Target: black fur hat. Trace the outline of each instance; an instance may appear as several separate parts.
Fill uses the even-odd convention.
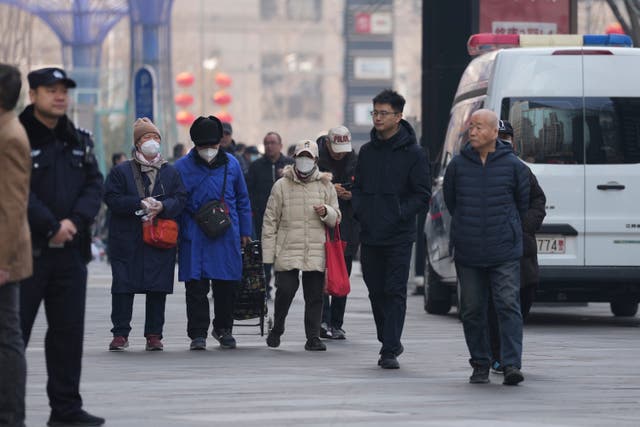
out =
[[[210,116],[206,117],[200,116],[195,120],[190,128],[190,136],[195,146],[218,145],[223,135],[223,128],[222,123],[216,116]]]

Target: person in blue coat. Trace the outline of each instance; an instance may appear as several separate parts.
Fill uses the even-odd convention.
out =
[[[166,295],[173,292],[176,248],[161,249],[146,244],[143,240],[143,219],[149,221],[155,217],[169,219],[177,218],[184,206],[187,196],[178,173],[160,154],[160,131],[148,118],[136,120],[134,127],[134,139],[135,149],[132,160],[123,162],[112,169],[106,180],[105,202],[110,210],[109,234],[110,257],[112,272],[112,307],[113,339],[109,346],[109,351],[121,351],[128,347],[128,337],[130,333],[134,294],[146,293],[146,305],[144,334],[147,340],[146,351],[159,351],[163,349],[162,336],[164,321]],[[137,174],[143,187],[139,190],[136,180]],[[142,189],[145,195],[139,194]]]
[[[185,210],[180,218],[179,253],[179,280],[186,283],[187,331],[191,341],[190,350],[206,350],[206,340],[210,319],[208,293],[211,288],[214,304],[214,318],[212,324],[212,336],[218,340],[222,348],[236,348],[236,342],[232,334],[235,292],[242,278],[242,262],[241,247],[250,242],[252,228],[250,202],[241,166],[235,157],[220,148],[223,131],[222,123],[214,116],[196,118],[190,129],[190,135],[195,147],[185,156],[176,162],[175,167],[179,171],[188,194]],[[232,225],[221,235],[212,239],[206,235],[195,220],[193,215],[205,204],[214,200],[221,200],[224,186],[224,200]]]
[[[529,207],[530,184],[528,168],[517,157],[509,144],[498,139],[498,118],[495,112],[482,108],[471,115],[469,129],[469,142],[447,166],[443,184],[445,202],[452,218],[451,233],[456,269],[460,285],[460,312],[473,371],[469,381],[473,383],[489,383],[489,368],[492,358],[489,344],[487,320],[489,290],[491,292],[498,317],[501,342],[501,361],[504,365],[504,385],[515,385],[524,380],[521,372],[522,338],[522,318],[520,310],[520,259],[523,254],[522,221]]]

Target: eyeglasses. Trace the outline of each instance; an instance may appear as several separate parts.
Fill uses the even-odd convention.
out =
[[[374,111],[370,111],[370,115],[373,117],[380,117],[385,118],[390,115],[394,115],[398,114],[398,112],[382,111],[372,110]]]

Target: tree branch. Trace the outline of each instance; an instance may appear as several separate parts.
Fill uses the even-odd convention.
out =
[[[625,33],[633,36],[632,34],[631,27],[627,21],[623,17],[616,3],[616,0],[606,0],[606,1],[615,17],[621,25]],[[634,41],[635,43],[635,36]]]

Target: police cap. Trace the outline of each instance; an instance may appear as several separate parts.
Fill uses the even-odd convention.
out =
[[[30,88],[31,89],[35,89],[40,86],[50,86],[59,82],[64,84],[68,88],[74,88],[77,86],[75,81],[67,77],[65,71],[59,68],[52,67],[48,68],[44,68],[32,71],[27,76]]]

